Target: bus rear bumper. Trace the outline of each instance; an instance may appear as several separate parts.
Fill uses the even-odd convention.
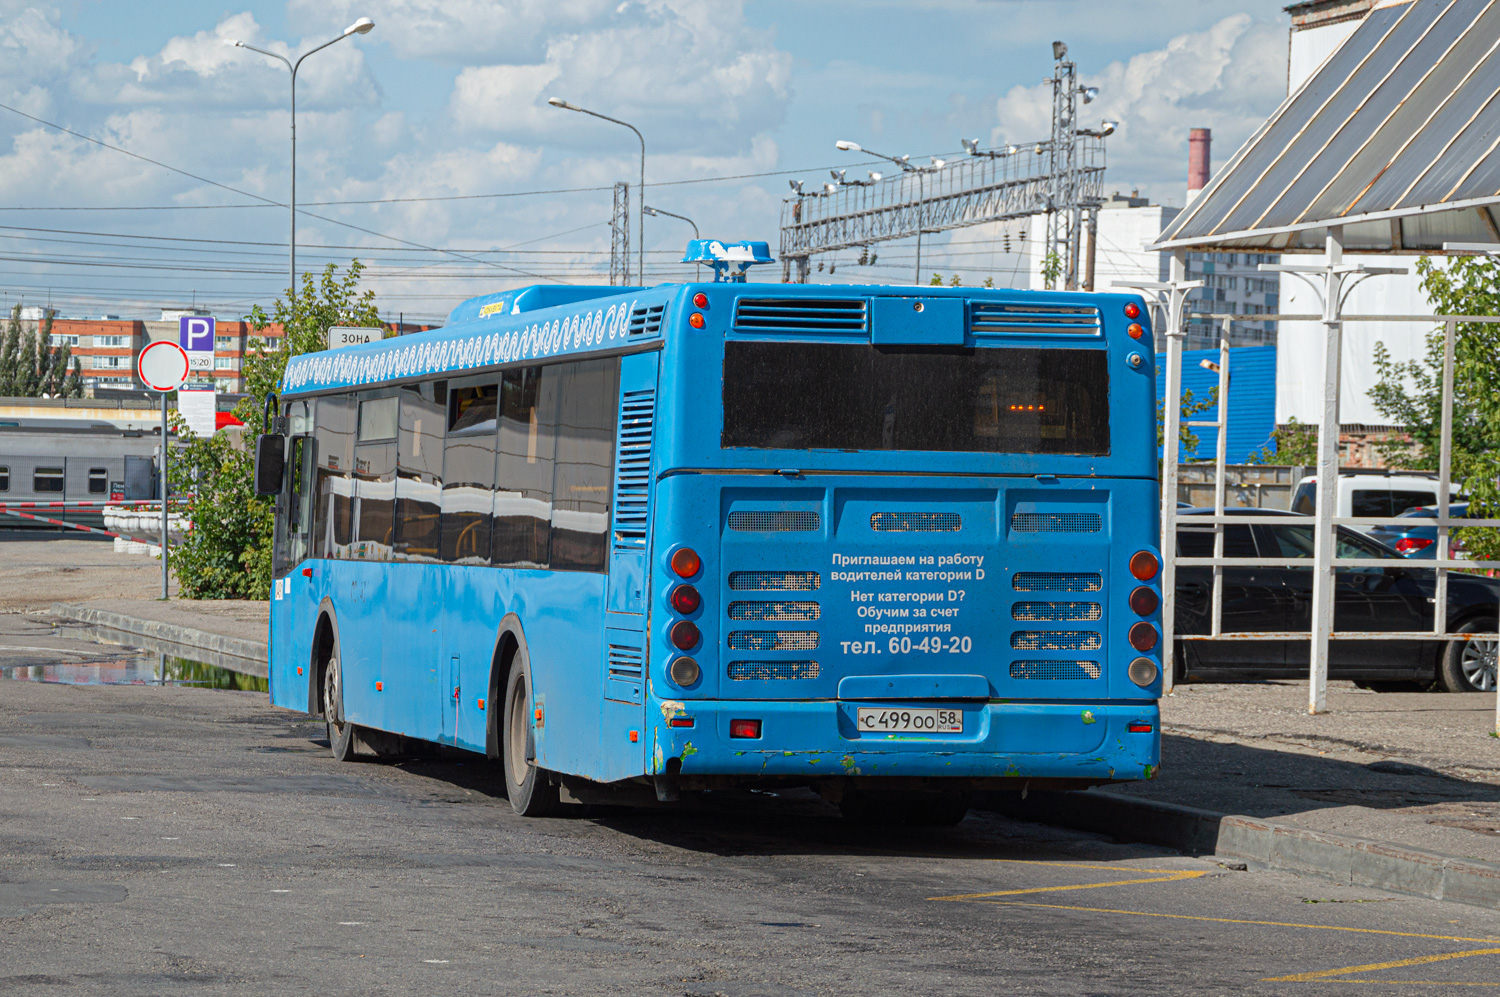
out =
[[[794,778],[883,777],[1027,778],[1104,781],[1148,779],[1154,775],[1160,756],[1159,712],[1156,702],[1074,703],[994,702],[932,703],[697,701],[658,702],[661,720],[652,726],[652,774]],[[856,725],[858,709],[928,709],[938,707],[963,712],[963,733],[927,734],[861,732]],[[760,738],[731,737],[731,721],[760,720]]]

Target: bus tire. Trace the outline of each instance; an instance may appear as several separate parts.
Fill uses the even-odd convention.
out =
[[[344,719],[342,693],[342,676],[338,649],[335,644],[324,671],[323,701],[325,726],[333,756],[340,761],[352,761],[355,755],[355,726]]]
[[[541,817],[556,815],[561,807],[559,789],[549,778],[547,772],[527,758],[528,741],[533,737],[532,698],[529,686],[527,651],[519,647],[513,656],[507,679],[502,719],[501,758],[508,799],[514,812],[523,817]]]

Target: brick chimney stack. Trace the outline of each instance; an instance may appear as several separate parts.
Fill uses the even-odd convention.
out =
[[[1208,183],[1211,170],[1211,130],[1207,128],[1194,128],[1190,130],[1187,194],[1189,201],[1193,200],[1196,196]]]

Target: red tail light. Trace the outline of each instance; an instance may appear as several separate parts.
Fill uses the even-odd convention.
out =
[[[731,719],[729,727],[731,738],[759,739],[761,737],[762,721],[758,719]]]
[[[1159,559],[1149,551],[1139,551],[1130,558],[1129,569],[1135,579],[1142,581],[1149,581],[1155,577],[1160,567]]]
[[[708,307],[708,296],[703,292],[699,292],[694,295],[692,300],[695,307],[702,309]]]
[[[1124,310],[1126,317],[1133,320],[1138,318],[1141,313],[1141,309],[1134,301],[1125,303]]]
[[[670,595],[670,602],[673,609],[677,612],[686,615],[695,612],[701,604],[701,596],[694,586],[686,584],[675,586]]]
[[[697,626],[691,622],[683,620],[674,624],[670,631],[670,637],[672,644],[680,650],[687,651],[697,646],[701,638],[701,634]]]
[[[675,717],[669,720],[669,726],[676,728],[691,728],[695,726],[695,722],[694,718],[688,717]]]
[[[1140,586],[1133,590],[1129,598],[1129,606],[1137,615],[1148,616],[1155,612],[1159,605],[1159,597],[1153,589],[1145,586]]]
[[[1399,553],[1406,554],[1422,550],[1432,545],[1435,540],[1423,538],[1405,537],[1397,540],[1394,546]]]
[[[1139,722],[1132,722],[1127,725],[1127,731],[1133,733],[1151,733],[1153,729],[1153,725],[1149,723]]]
[[[684,547],[673,553],[670,560],[672,570],[680,577],[687,579],[695,577],[701,569],[702,565],[700,556],[693,549]]]
[[[1142,621],[1133,625],[1128,632],[1129,644],[1138,651],[1145,652],[1152,650],[1157,644],[1159,636],[1155,627],[1150,623]]]

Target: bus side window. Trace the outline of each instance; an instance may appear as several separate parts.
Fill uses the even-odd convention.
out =
[[[313,558],[344,557],[352,538],[352,514],[351,479],[355,408],[353,396],[327,396],[319,399],[316,407],[314,435],[317,442],[317,460],[311,554]]]
[[[445,421],[445,409],[432,398],[433,384],[403,388],[400,398],[397,477],[396,484],[397,533],[396,550],[399,556],[412,560],[436,560],[439,553],[439,517]]]
[[[367,398],[360,399],[354,461],[356,507],[355,512],[355,538],[361,546],[355,553],[356,558],[379,558],[390,553],[394,542],[394,512],[398,399],[394,397]]]
[[[441,559],[447,562],[488,565],[490,560],[499,385],[493,384],[453,388],[448,395],[448,432],[444,447],[441,525],[442,530]]]
[[[610,517],[611,489],[619,388],[619,359],[611,358],[562,365],[551,536],[551,565],[554,569],[603,572],[607,570],[607,546]]]
[[[493,562],[497,565],[547,567],[550,562],[550,534],[556,417],[558,406],[559,367],[555,366],[508,370],[502,376],[494,512]]]

